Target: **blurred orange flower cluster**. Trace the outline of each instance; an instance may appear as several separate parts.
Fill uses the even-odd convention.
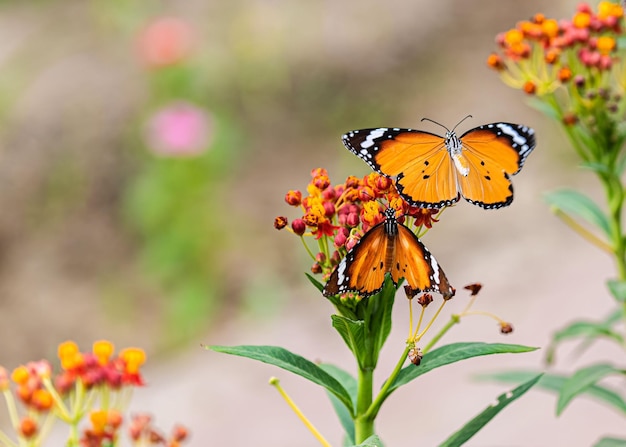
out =
[[[138,348],[127,348],[114,355],[114,346],[108,340],[94,342],[92,352],[81,352],[76,343],[67,340],[57,347],[61,370],[57,375],[53,374],[51,364],[45,360],[30,362],[14,369],[10,375],[5,368],[0,367],[0,390],[4,395],[12,425],[16,428],[17,442],[12,441],[8,434],[0,431],[0,445],[13,446],[22,445],[41,446],[55,421],[59,420],[70,426],[70,434],[67,445],[96,446],[115,446],[123,420],[122,414],[130,400],[132,388],[144,385],[140,369],[146,360],[145,352]],[[132,437],[146,445],[166,445],[170,447],[178,446],[187,437],[185,428],[177,427],[169,440],[148,426],[149,416],[138,431],[134,422],[130,429]],[[89,426],[80,431],[78,425],[87,416],[90,422]],[[27,410],[25,416],[20,416],[19,404]],[[154,433],[146,436],[147,430]],[[133,437],[135,431],[139,435]]]
[[[307,187],[308,196],[297,190],[290,190],[285,196],[285,202],[291,206],[301,208],[302,216],[291,221],[291,227],[286,217],[280,216],[275,219],[274,226],[278,229],[287,228],[298,236],[314,236],[318,243],[318,254],[309,253],[314,261],[312,272],[327,275],[369,229],[385,220],[384,213],[385,208],[394,208],[400,216],[398,220],[408,226],[413,226],[421,230],[431,228],[440,209],[424,209],[411,206],[398,194],[393,180],[377,173],[372,173],[362,178],[350,176],[342,183],[333,186],[325,169],[318,168],[311,171],[311,180]],[[330,248],[332,242],[332,253]]]
[[[529,21],[520,21],[516,27],[498,35],[496,40],[501,52],[491,54],[487,61],[488,65],[499,72],[503,81],[510,86],[540,96],[551,93],[563,85],[574,81],[574,89],[597,88],[608,80],[608,72],[613,71],[623,74],[624,70],[617,43],[624,32],[623,25],[624,12],[621,5],[607,1],[601,1],[596,12],[586,3],[580,3],[576,12],[570,20],[558,20],[546,18],[543,14],[537,14]],[[624,76],[618,77],[623,82]]]

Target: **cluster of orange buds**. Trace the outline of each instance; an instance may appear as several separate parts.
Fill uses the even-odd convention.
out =
[[[129,429],[130,438],[135,445],[161,445],[169,447],[179,447],[189,436],[188,431],[185,427],[178,425],[174,426],[168,438],[166,437],[153,427],[152,422],[152,418],[146,414],[138,414],[133,417]]]
[[[77,379],[88,389],[102,385],[113,390],[118,390],[125,385],[143,386],[144,382],[139,369],[146,360],[145,352],[137,348],[127,348],[121,351],[117,356],[113,356],[114,350],[113,344],[105,340],[94,342],[92,352],[86,353],[80,352],[78,346],[72,341],[61,343],[58,348],[58,354],[63,372],[56,377],[55,384],[58,391],[63,394],[73,388]]]
[[[137,348],[125,348],[116,355],[113,344],[105,340],[94,342],[92,352],[81,352],[76,343],[69,341],[61,343],[58,348],[61,371],[55,375],[48,360],[30,362],[14,369],[10,375],[5,368],[0,367],[0,388],[5,398],[11,422],[17,431],[18,443],[12,441],[8,435],[0,431],[0,445],[22,445],[41,446],[55,420],[59,420],[71,426],[70,436],[78,437],[78,425],[84,416],[89,414],[91,426],[83,432],[79,445],[90,446],[114,445],[123,419],[121,415],[123,410],[119,405],[128,403],[133,388],[144,384],[140,369],[146,360],[145,352]],[[27,415],[20,418],[17,401],[27,409]],[[68,439],[68,445],[78,445],[79,439]],[[167,445],[178,446],[184,437]],[[97,404],[102,408],[95,410]]]
[[[614,71],[618,80],[623,83],[624,76],[620,76],[624,69],[617,43],[623,35],[624,12],[621,5],[607,1],[600,1],[596,12],[586,3],[579,4],[576,12],[570,20],[558,20],[546,18],[543,14],[536,14],[531,20],[519,22],[516,27],[498,35],[496,39],[500,51],[490,55],[487,61],[488,65],[499,72],[503,81],[512,87],[523,90],[527,93],[541,96],[552,93],[562,86],[574,89],[575,97],[584,95],[586,89],[596,89],[606,87],[602,84],[610,81],[608,72]]]
[[[318,243],[317,255],[308,250],[314,261],[312,272],[327,274],[370,228],[384,221],[384,210],[391,207],[404,216],[398,220],[408,226],[413,226],[419,230],[431,228],[440,210],[434,209],[424,209],[411,206],[398,194],[393,180],[377,173],[372,173],[362,178],[349,176],[344,183],[333,185],[325,169],[318,168],[311,171],[311,179],[306,190],[308,195],[304,196],[300,190],[290,190],[285,196],[286,203],[301,210],[303,215],[289,222],[286,216],[275,217],[274,226],[278,229],[286,228],[296,235],[314,237]],[[331,242],[334,249],[330,250]]]
[[[120,412],[114,409],[107,410],[98,410],[92,411],[89,415],[91,426],[83,431],[79,444],[83,447],[99,447],[107,445],[115,445],[118,436],[118,432],[123,422],[123,418]]]

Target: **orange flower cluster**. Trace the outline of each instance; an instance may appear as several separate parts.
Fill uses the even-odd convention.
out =
[[[10,375],[0,366],[0,388],[5,398],[12,424],[16,428],[19,445],[40,446],[56,418],[73,427],[71,433],[78,436],[77,426],[85,415],[89,415],[91,426],[83,430],[79,445],[89,447],[99,447],[114,444],[123,420],[121,413],[123,409],[116,406],[111,402],[128,402],[133,387],[144,385],[140,369],[147,359],[144,351],[137,348],[127,348],[114,355],[114,346],[107,340],[94,342],[92,352],[81,352],[76,343],[69,341],[61,343],[57,349],[62,371],[54,376],[50,363],[45,360],[30,362],[14,369]],[[178,446],[185,439],[186,435],[174,437],[167,441],[163,437],[157,445]],[[26,416],[20,417],[17,410],[16,399],[29,411]],[[0,431],[0,444],[8,443],[9,436]],[[78,445],[79,439],[73,439],[67,444]],[[15,385],[12,393],[11,381]]]
[[[112,357],[114,349],[112,344],[107,341],[95,341],[92,353],[81,353],[78,347],[74,342],[68,341],[59,345],[58,354],[63,372],[57,376],[55,383],[60,393],[64,394],[75,385],[75,381],[79,378],[87,389],[101,385],[117,390],[126,385],[142,386],[144,383],[140,373],[139,368],[146,360],[145,352],[137,348],[128,348],[121,351],[117,357]]]
[[[543,14],[536,14],[532,20],[519,22],[515,28],[498,35],[496,41],[500,49],[500,53],[492,53],[487,60],[488,65],[499,72],[504,82],[529,94],[543,95],[550,94],[573,78],[577,89],[584,86],[597,88],[606,77],[602,74],[617,66],[621,73],[623,67],[616,63],[621,59],[617,42],[623,34],[624,11],[621,5],[607,1],[600,1],[596,12],[586,3],[579,4],[576,12],[570,20],[547,19]]]
[[[310,253],[315,262],[312,268],[313,273],[321,273],[328,274],[340,260],[358,241],[362,235],[372,227],[382,222],[385,218],[383,213],[386,208],[393,208],[404,216],[398,220],[409,226],[430,229],[440,210],[434,209],[424,209],[411,206],[399,196],[393,180],[374,172],[362,178],[350,176],[342,184],[332,185],[326,170],[322,168],[311,170],[311,180],[307,187],[308,195],[304,196],[301,191],[291,190],[285,196],[286,204],[302,209],[302,216],[293,220],[290,227],[288,219],[283,216],[277,217],[274,222],[275,228],[280,229],[287,227],[293,233],[300,236],[314,236],[320,248],[316,256]],[[329,247],[331,241],[334,249],[331,254]]]

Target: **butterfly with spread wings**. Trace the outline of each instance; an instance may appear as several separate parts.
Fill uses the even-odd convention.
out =
[[[441,293],[446,300],[454,296],[454,291],[436,260],[411,230],[397,221],[394,209],[390,208],[385,211],[386,219],[368,231],[340,262],[332,273],[323,290],[324,296],[332,296],[349,292],[353,292],[363,296],[372,296],[382,289],[386,273],[390,274],[395,286],[403,277],[413,290],[424,292],[429,291]]]
[[[535,146],[534,130],[522,125],[500,122],[480,126],[470,130],[458,137],[454,131],[447,129],[444,137],[425,131],[397,128],[379,128],[356,130],[346,133],[342,138],[344,145],[352,152],[364,160],[374,170],[389,177],[396,177],[396,185],[401,196],[412,205],[424,208],[440,208],[454,204],[462,197],[469,202],[486,209],[494,209],[510,205],[513,199],[513,189],[510,177],[520,171],[526,159]]]

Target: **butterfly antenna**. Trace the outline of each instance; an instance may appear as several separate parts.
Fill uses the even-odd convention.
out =
[[[447,132],[450,132],[448,128],[438,122],[428,118],[425,117],[421,119],[422,123],[424,121],[428,121],[440,126],[440,127],[444,128]]]
[[[470,114],[466,116],[456,124],[452,130],[452,132],[464,121],[469,118],[473,118],[474,117]]]

